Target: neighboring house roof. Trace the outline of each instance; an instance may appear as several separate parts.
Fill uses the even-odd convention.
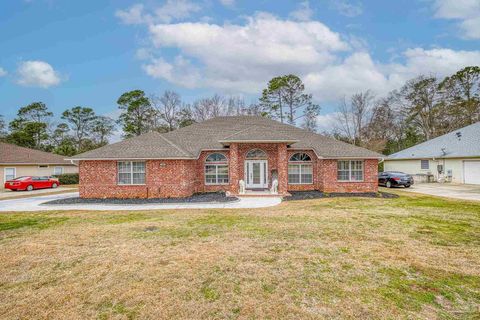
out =
[[[476,123],[435,138],[406,149],[388,156],[387,160],[411,159],[432,158],[451,158],[474,157],[480,157],[480,122]]]
[[[4,143],[0,142],[0,165],[8,164],[6,165],[21,164],[31,164],[35,165],[42,164],[50,164],[73,165],[70,161],[64,159],[64,156],[57,155],[55,154],[28,148],[17,146],[12,144]]]
[[[383,158],[381,154],[302,129],[263,117],[249,116],[233,116],[229,117],[219,117],[162,134],[153,132],[112,144],[72,157],[73,160],[90,159],[163,159],[186,158],[194,159],[198,158],[202,150],[211,150],[224,149],[227,144],[234,142],[282,142],[287,143],[294,149],[313,149],[319,157],[330,158]]]

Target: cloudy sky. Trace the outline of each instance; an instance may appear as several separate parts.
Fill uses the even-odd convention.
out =
[[[79,105],[92,107],[100,114],[115,114],[117,96],[126,91],[139,88],[149,93],[160,93],[167,89],[178,91],[187,102],[215,93],[244,96],[248,102],[255,100],[268,80],[275,76],[290,73],[299,75],[322,108],[321,127],[327,129],[335,106],[342,97],[361,90],[372,89],[378,96],[399,87],[407,80],[421,73],[445,76],[467,65],[480,65],[480,0],[404,0],[400,1],[370,0],[321,0],[299,1],[275,0],[153,0],[141,1],[113,0],[79,1],[49,0],[1,1],[0,8],[0,113],[8,119],[14,118],[17,108],[33,101],[43,101],[57,114],[68,108]]]

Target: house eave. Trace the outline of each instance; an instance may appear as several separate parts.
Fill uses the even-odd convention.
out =
[[[198,158],[190,157],[113,157],[111,158],[68,158],[65,160],[74,161],[111,161],[126,160],[124,161],[133,160],[195,160]]]
[[[299,142],[299,140],[290,139],[280,140],[270,140],[260,139],[257,139],[253,140],[219,140],[218,142],[224,145],[228,145],[232,143],[284,143],[291,144]]]

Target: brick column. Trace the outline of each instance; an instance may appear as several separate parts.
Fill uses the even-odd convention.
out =
[[[287,145],[285,144],[279,144],[278,147],[278,156],[277,160],[278,172],[278,190],[279,194],[283,194],[287,193],[288,181],[288,164]]]
[[[229,158],[230,184],[230,191],[234,194],[238,194],[239,192],[239,165],[240,167],[239,160],[239,151],[238,144],[233,142],[230,146]]]

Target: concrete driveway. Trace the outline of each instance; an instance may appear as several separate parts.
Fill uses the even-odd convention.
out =
[[[42,203],[54,200],[71,197],[78,197],[78,192],[55,195],[48,195],[18,199],[4,200],[0,202],[0,212],[19,211],[39,211],[62,210],[89,210],[128,211],[149,210],[172,209],[217,209],[221,208],[230,209],[235,209],[258,208],[276,206],[282,202],[281,197],[245,197],[241,198],[237,201],[220,203],[221,202],[201,203],[188,203],[166,204],[134,204],[130,205],[118,204],[86,204],[64,205],[42,205]]]
[[[400,190],[404,191],[425,194],[437,196],[468,200],[480,201],[480,185],[453,184],[449,183],[424,183],[422,184],[416,184],[409,188],[403,188]]]

